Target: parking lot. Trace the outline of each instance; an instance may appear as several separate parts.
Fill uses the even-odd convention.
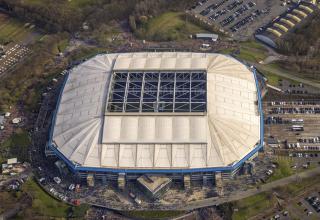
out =
[[[286,94],[292,94],[305,95],[314,94],[318,94],[320,93],[319,89],[312,87],[308,85],[304,85],[303,83],[294,83],[290,81],[279,79],[277,87],[279,88]]]
[[[320,196],[319,192],[315,192],[311,194],[302,201],[301,200],[302,204],[307,208],[303,210],[305,211],[307,215],[314,215],[320,218]]]
[[[190,8],[190,12],[200,18],[203,19],[210,24],[214,24],[220,28],[224,31],[231,34],[235,39],[244,40],[251,36],[258,28],[268,23],[277,16],[287,10],[288,6],[282,6],[281,1],[277,0],[209,0],[200,0],[197,4]]]
[[[26,47],[18,44],[14,44],[14,45],[7,47],[3,55],[1,56],[0,57],[0,76],[4,73],[8,71],[12,68],[20,61],[24,58],[30,53],[30,49],[29,49]]]
[[[292,157],[296,165],[295,169],[300,168],[307,168],[310,166],[317,166],[320,161],[320,100],[313,100],[311,101],[290,101],[266,102],[264,103],[265,123],[265,136],[268,146],[270,146],[277,155]]]

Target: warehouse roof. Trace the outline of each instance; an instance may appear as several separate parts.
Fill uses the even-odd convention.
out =
[[[196,33],[196,38],[212,39],[214,41],[218,40],[218,36],[217,34],[203,33],[198,33],[197,35]]]

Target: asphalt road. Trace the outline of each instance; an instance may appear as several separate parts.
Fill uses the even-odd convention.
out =
[[[183,206],[185,207],[180,207],[181,210],[191,210],[210,206],[217,205],[228,202],[239,200],[244,198],[249,197],[262,192],[269,191],[280,186],[283,186],[294,182],[298,179],[303,179],[311,177],[318,175],[320,175],[320,167],[317,167],[317,168],[300,173],[275,181],[263,185],[259,188],[252,189],[245,191],[239,192],[235,192],[235,193],[229,196],[220,198],[215,197],[206,199],[199,201],[193,202],[186,205]]]
[[[254,63],[253,65],[259,70],[264,70],[272,73],[279,76],[290,79],[295,81],[300,82],[307,85],[320,89],[320,83],[302,78],[296,76],[289,73],[289,72],[277,70],[277,69],[260,64]]]

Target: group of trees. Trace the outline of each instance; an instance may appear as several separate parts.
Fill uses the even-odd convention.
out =
[[[195,2],[195,0],[112,0],[96,0],[86,1],[83,4],[77,3],[70,4],[69,0],[43,0],[35,3],[31,3],[27,1],[19,0],[0,0],[0,7],[19,17],[34,23],[50,32],[58,32],[63,31],[74,32],[80,29],[83,22],[88,22],[93,29],[98,28],[102,23],[107,23],[112,20],[119,20],[128,19],[131,15],[131,24],[138,23],[131,26],[133,30],[137,25],[143,23],[143,17],[147,18],[158,15],[164,11],[173,10],[184,10]]]
[[[288,33],[284,39],[280,39],[278,43],[279,50],[283,53],[292,57],[284,62],[279,62],[280,65],[286,69],[301,73],[304,77],[320,80],[320,25],[320,14],[318,11],[314,16],[307,24],[298,28],[292,33]]]
[[[41,96],[41,92],[40,88],[46,85],[50,79],[51,76],[55,74],[61,70],[59,66],[55,65],[55,54],[51,52],[56,48],[58,44],[61,40],[66,38],[66,34],[62,33],[48,36],[43,41],[39,42],[31,48],[33,53],[29,55],[26,61],[21,64],[21,68],[19,68],[8,75],[0,81],[0,112],[6,110],[9,105],[14,105],[18,101],[22,99],[25,106],[31,110],[36,106],[38,101]],[[52,68],[46,70],[48,66],[52,66]]]
[[[307,24],[301,27],[297,28],[294,32],[288,33],[284,39],[279,40],[278,44],[280,51],[286,54],[290,55],[307,56],[314,57],[320,55],[320,24],[319,26],[320,20],[320,14],[318,11],[314,16]]]
[[[130,21],[131,27],[134,31],[146,22],[151,18],[169,10],[174,11],[183,11],[188,7],[194,4],[195,0],[94,0],[81,1],[75,0],[70,1],[68,0],[41,0],[37,1],[19,0],[0,0],[0,10],[4,10],[16,17],[20,18],[26,22],[30,22],[52,34],[43,41],[37,43],[33,49],[33,55],[29,57],[30,61],[25,61],[23,70],[16,71],[7,78],[0,82],[0,110],[5,108],[9,105],[16,103],[21,98],[31,106],[35,105],[39,96],[35,91],[37,90],[36,86],[44,84],[47,80],[47,76],[42,75],[47,72],[46,67],[50,63],[54,63],[52,51],[59,41],[68,38],[66,35],[74,34],[80,30],[84,21],[89,25],[90,31],[86,32],[91,36],[83,35],[88,39],[107,44],[112,36],[118,33],[119,22],[117,22],[118,26],[111,26],[116,21]],[[49,74],[57,70],[54,67]]]
[[[48,1],[44,4],[26,4],[22,1],[16,0],[0,0],[0,7],[7,10],[12,14],[27,21],[34,23],[38,26],[43,28],[50,32],[70,31],[74,31],[80,27],[82,17],[80,9],[78,8],[65,7],[63,3],[59,3],[59,1]]]
[[[148,20],[165,12],[172,11],[183,11],[187,8],[191,7],[195,2],[195,0],[183,0],[185,1],[177,0],[141,0],[136,3],[133,11],[129,17],[129,25],[132,31],[139,37],[144,36],[144,33]],[[168,36],[162,37],[161,32],[156,40],[171,40],[169,39],[164,39]]]

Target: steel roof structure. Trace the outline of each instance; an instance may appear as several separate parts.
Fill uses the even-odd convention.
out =
[[[51,149],[75,171],[140,172],[189,172],[210,170],[214,171],[232,170],[260,149],[263,142],[263,118],[261,106],[261,96],[255,71],[231,57],[219,54],[172,52],[160,53],[131,53],[98,55],[72,69],[68,75],[57,105],[56,113],[53,120],[49,143]]]

